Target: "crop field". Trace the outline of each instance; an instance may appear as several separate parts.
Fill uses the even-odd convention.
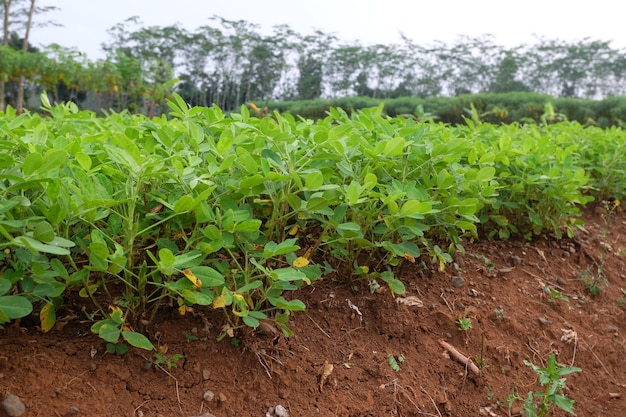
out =
[[[51,395],[59,416],[75,405],[85,415],[236,415],[261,415],[279,403],[294,415],[508,415],[543,416],[578,411],[580,401],[586,415],[618,416],[625,405],[624,319],[626,240],[615,232],[625,228],[621,203],[626,187],[626,133],[619,128],[601,129],[572,122],[496,126],[468,120],[464,127],[383,115],[381,106],[349,115],[335,108],[317,122],[277,112],[263,117],[254,106],[226,116],[218,107],[189,107],[178,95],[168,102],[170,115],[154,118],[122,112],[99,117],[70,103],[52,106],[43,95],[43,114],[5,112],[0,119],[0,327],[0,385],[24,400],[32,415],[46,415],[44,396]],[[61,373],[71,370],[55,395],[33,382],[40,372],[19,361],[37,353],[52,364],[67,354]],[[602,344],[607,355],[596,353],[598,340],[587,340],[577,325],[615,330]],[[603,376],[602,393],[585,399],[584,385],[594,374]],[[445,367],[447,373],[420,375],[424,382],[411,384],[421,357],[429,368]],[[537,303],[536,310],[515,310],[506,300],[514,294]],[[602,328],[585,321],[584,308],[604,311]],[[102,369],[113,374],[111,396],[96,382]],[[91,388],[68,389],[74,379],[92,375]],[[237,376],[238,368],[255,370],[253,380]],[[81,347],[66,348],[76,333]],[[145,373],[137,379],[122,368]],[[149,389],[163,383],[160,396]],[[73,355],[86,362],[72,365]],[[520,341],[507,343],[507,333]],[[53,346],[67,346],[53,355]],[[201,365],[193,359],[205,354]]]

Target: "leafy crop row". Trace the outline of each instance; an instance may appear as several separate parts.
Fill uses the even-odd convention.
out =
[[[380,107],[349,115],[333,108],[328,117],[315,122],[277,113],[264,118],[251,117],[246,107],[226,118],[219,108],[189,107],[179,96],[169,103],[172,119],[112,113],[101,119],[70,104],[52,106],[43,98],[48,117],[7,111],[0,120],[0,324],[29,315],[36,306],[43,331],[51,329],[68,293],[76,292],[93,306],[84,312],[94,323],[91,329],[111,344],[124,340],[137,347],[153,348],[142,333],[164,306],[176,307],[182,315],[200,305],[223,311],[226,323],[221,335],[232,335],[239,326],[258,327],[261,320],[274,320],[288,336],[290,315],[306,307],[289,293],[329,274],[386,283],[394,294],[404,292],[404,284],[395,278],[392,268],[402,262],[435,262],[442,270],[466,238],[523,236],[528,238],[545,233],[571,233],[579,224],[575,217],[592,196],[621,198],[625,178],[620,163],[625,135],[618,129],[606,131],[570,123],[543,127],[495,126],[470,123],[458,127],[384,116]]]

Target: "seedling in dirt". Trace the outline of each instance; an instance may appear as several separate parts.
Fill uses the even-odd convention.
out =
[[[456,321],[459,330],[462,331],[467,331],[473,328],[473,326],[470,318],[464,317],[460,318]]]
[[[492,270],[496,267],[495,266],[491,260],[485,256],[483,255],[470,253],[470,256],[483,261],[485,265],[488,269]]]
[[[500,401],[497,402],[499,407],[505,408],[507,409],[509,417],[511,415],[514,403],[517,401],[523,401],[524,399],[516,394],[515,392],[515,388],[511,388],[510,392],[508,396],[504,398],[505,403],[506,401],[506,406]]]
[[[186,340],[189,342],[198,340],[198,337],[190,332],[184,331],[182,333]]]
[[[621,291],[624,295],[624,297],[616,303],[622,309],[626,311],[626,289],[622,288]]]
[[[601,266],[600,268],[599,266],[597,275],[592,274],[589,270],[582,271],[580,274],[581,280],[585,285],[586,290],[591,296],[595,297],[599,295],[602,289],[602,285],[608,285],[608,281],[603,275]]]
[[[545,285],[543,289],[544,291],[548,296],[548,302],[554,303],[555,302],[559,300],[563,301],[568,302],[570,301],[569,297],[566,296],[557,290],[547,285]]]
[[[155,357],[154,362],[157,365],[161,365],[165,364],[168,369],[177,368],[178,366],[178,362],[183,358],[183,354],[174,354],[169,356],[163,353],[155,352],[153,357]]]
[[[388,354],[387,359],[388,363],[392,370],[396,371],[394,372],[399,372],[401,368],[400,369],[400,364],[404,362],[405,358],[402,354],[396,358],[393,354]]]
[[[500,306],[493,311],[497,320],[502,320],[506,318],[506,313],[504,309]]]
[[[583,370],[576,367],[567,367],[557,362],[554,354],[550,354],[546,367],[542,368],[524,359],[525,364],[533,369],[537,374],[540,385],[546,388],[542,391],[529,392],[525,400],[523,407],[523,412],[526,417],[544,417],[556,406],[570,414],[575,415],[573,407],[574,401],[569,399],[562,393],[566,385],[566,378],[561,378],[562,376]]]

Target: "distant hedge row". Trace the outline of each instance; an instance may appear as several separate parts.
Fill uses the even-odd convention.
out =
[[[454,97],[434,97],[428,98],[406,97],[384,100],[365,97],[348,97],[329,100],[322,99],[298,101],[279,101],[266,103],[268,109],[314,119],[323,118],[331,107],[341,108],[349,113],[356,110],[376,106],[384,102],[384,111],[388,116],[407,115],[422,117],[431,117],[438,121],[451,124],[465,124],[465,118],[479,117],[482,121],[497,124],[506,124],[514,122],[527,123],[539,123],[545,120],[549,122],[563,120],[577,121],[582,124],[603,127],[626,125],[626,97],[609,97],[602,100],[567,98],[554,98],[549,94],[521,93],[512,93],[462,95]]]

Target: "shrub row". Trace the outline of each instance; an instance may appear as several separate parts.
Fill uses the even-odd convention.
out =
[[[428,98],[406,97],[382,100],[365,97],[348,97],[329,100],[322,99],[303,101],[284,101],[267,103],[268,109],[315,119],[324,118],[331,107],[341,108],[349,114],[360,109],[378,106],[382,101],[385,114],[393,117],[399,115],[413,115],[419,117],[430,117],[438,121],[451,124],[465,124],[465,118],[472,118],[473,108],[481,121],[497,124],[550,122],[566,120],[578,122],[585,125],[593,125],[601,127],[620,126],[626,119],[626,97],[609,97],[602,100],[577,99],[573,98],[554,98],[542,93],[514,93],[462,95],[455,97],[434,97]]]

